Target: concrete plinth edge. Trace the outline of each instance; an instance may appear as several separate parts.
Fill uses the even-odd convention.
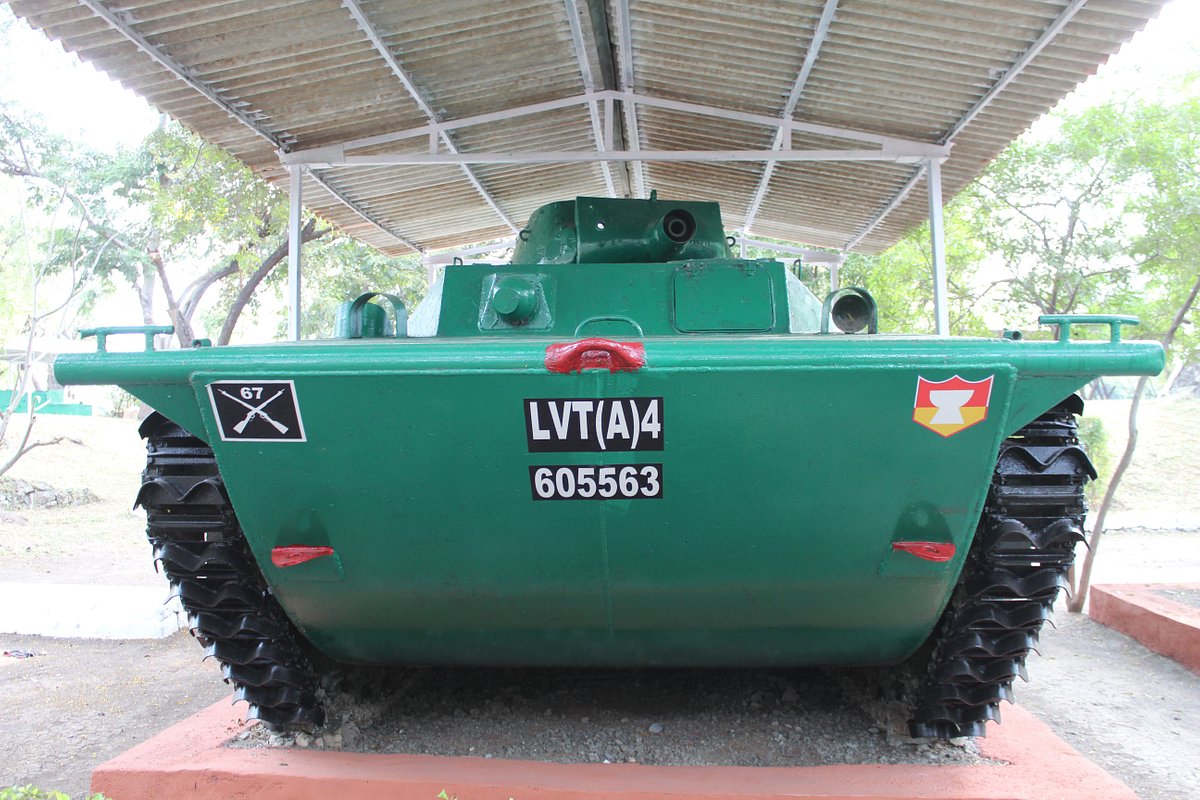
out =
[[[1154,652],[1169,657],[1195,673],[1200,674],[1200,609],[1172,600],[1166,593],[1171,590],[1200,591],[1200,584],[1113,584],[1092,586],[1090,595],[1089,616],[1096,621],[1135,639]]]
[[[156,800],[167,797],[212,800],[234,797],[301,800],[353,797],[358,800],[435,799],[441,792],[469,800],[702,800],[713,798],[753,798],[760,800],[807,798],[874,800],[1044,800],[1052,797],[1061,800],[1137,800],[1133,792],[1057,738],[1046,726],[1018,707],[1005,707],[1003,725],[993,728],[981,744],[985,756],[1004,763],[971,766],[853,765],[787,768],[747,767],[668,767],[633,764],[565,764],[418,755],[373,755],[293,749],[245,749],[226,747],[227,742],[247,725],[236,709],[223,700],[95,769],[91,788],[115,800]]]

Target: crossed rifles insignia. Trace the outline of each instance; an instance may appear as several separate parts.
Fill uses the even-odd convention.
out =
[[[221,438],[225,441],[304,441],[305,437],[294,383],[290,380],[263,380],[259,381],[218,381],[208,385],[209,393]]]

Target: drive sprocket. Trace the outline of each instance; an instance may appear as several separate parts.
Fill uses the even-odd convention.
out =
[[[191,632],[204,647],[206,655],[220,660],[225,680],[235,687],[235,699],[249,702],[248,718],[258,718],[274,728],[311,728],[321,724],[325,717],[317,693],[318,678],[296,630],[270,591],[252,555],[229,500],[211,448],[178,425],[156,412],[145,420],[138,432],[146,439],[148,458],[136,502],[147,513],[147,533],[156,563],[161,566],[188,615]]]
[[[1085,483],[1097,475],[1077,436],[1077,416],[1083,412],[1082,399],[1073,395],[1006,439],[1002,445],[977,533],[956,588],[932,639],[922,651],[928,656],[908,726],[913,737],[984,736],[987,720],[999,720],[999,701],[1012,699],[1013,678],[1025,676],[1025,657],[1035,648],[1042,625],[1048,619],[1059,590],[1066,587],[1076,544],[1084,539]]]

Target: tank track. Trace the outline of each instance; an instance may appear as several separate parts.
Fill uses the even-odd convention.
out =
[[[138,431],[147,444],[147,464],[135,505],[143,506],[147,515],[147,534],[156,564],[160,564],[188,615],[191,632],[205,649],[206,657],[215,657],[221,662],[224,678],[235,687],[234,699],[249,702],[248,718],[261,720],[273,728],[306,729],[321,725],[325,717],[317,695],[318,678],[296,630],[272,595],[254,559],[230,503],[210,447],[158,413],[151,414]]]
[[[1083,412],[1083,400],[1073,395],[1003,441],[976,538],[950,602],[927,651],[929,655],[909,723],[911,736],[947,738],[984,735],[987,720],[999,721],[999,701],[1012,701],[1012,682],[1018,676],[1026,680],[1025,657],[1036,645],[1060,589],[1065,589],[1077,542],[1084,541],[1083,526],[1085,513],[1084,484],[1097,475],[1078,439],[1076,416]]]

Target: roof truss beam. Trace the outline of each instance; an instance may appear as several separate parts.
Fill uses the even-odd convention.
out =
[[[804,264],[811,264],[842,265],[847,257],[845,253],[820,250],[814,248],[782,244],[738,235],[733,237],[735,246],[744,247],[755,247],[781,253],[799,256]]]
[[[112,10],[98,0],[79,0],[85,6],[144,53],[177,78],[199,93],[230,116],[279,149],[286,149],[296,140],[289,135],[272,132],[254,116],[248,114],[220,96],[214,88],[197,76],[193,72],[147,40],[126,21],[125,17]]]
[[[319,185],[322,189],[348,208],[365,221],[415,252],[421,254],[425,252],[419,245],[392,230],[376,219],[351,200],[342,192],[331,185],[326,178],[310,165],[306,165],[306,172],[309,178]]]
[[[516,243],[516,237],[509,237],[500,240],[472,246],[457,248],[450,250],[426,255],[425,260],[426,264],[437,265],[454,264],[456,260],[460,260],[467,257],[489,254],[514,247]]]
[[[162,67],[261,138],[269,142],[280,152],[286,152],[296,140],[288,134],[273,132],[255,116],[245,112],[226,100],[210,85],[146,39],[121,15],[110,9],[99,0],[80,0],[80,2]],[[400,243],[421,253],[420,248],[404,237],[396,233],[375,219],[357,204],[335,189],[312,168],[306,171],[310,178],[354,213]]]
[[[817,22],[801,67],[781,114],[781,119],[790,120],[794,113],[827,35],[838,6],[838,0],[827,0]],[[768,160],[765,164],[759,183],[745,215],[743,229],[750,232],[767,192],[777,163],[773,160]],[[782,149],[785,141],[790,136],[782,126],[776,132],[772,148],[776,150]]]
[[[327,158],[327,153],[294,153],[281,155],[283,165],[303,164],[315,168],[378,166],[431,165],[594,163],[606,161],[629,162],[649,161],[664,162],[754,162],[771,160],[787,162],[872,162],[917,163],[930,157],[920,153],[908,153],[885,149],[817,149],[797,150],[787,148],[780,150],[631,150],[587,151],[555,151],[438,153],[386,153],[366,155],[345,155],[335,160]]]
[[[440,122],[439,116],[423,97],[410,76],[384,42],[380,34],[367,17],[358,0],[342,0],[342,4],[348,11],[377,52],[384,60],[426,117],[433,123]],[[509,216],[503,211],[494,197],[484,186],[467,162],[459,162],[464,175],[482,198],[514,233],[520,229]],[[439,130],[436,134],[450,154],[458,154],[459,150],[448,130]]]
[[[577,0],[563,0],[571,36],[573,48],[586,94],[595,92],[595,83],[584,43],[582,27]],[[602,127],[598,102],[594,100],[587,103],[590,124],[594,141],[598,152],[608,149]],[[609,197],[614,197],[616,193],[610,162],[602,161],[601,168]]]
[[[760,158],[750,160],[767,160],[772,152],[784,154],[795,151],[782,145],[794,133],[807,133],[878,146],[879,150],[863,151],[876,155],[868,160],[879,160],[878,154],[888,155],[884,160],[938,158],[949,156],[950,146],[768,116],[626,92],[605,90],[453,120],[445,120],[416,128],[357,139],[317,148],[280,153],[282,163],[305,163],[331,165],[350,162],[354,150],[415,139],[428,139],[460,128],[529,116],[580,105],[594,103],[609,108],[614,100],[622,100],[626,107],[642,105],[760,125],[783,133],[779,149],[744,152],[763,153]],[[640,148],[612,149],[610,145],[601,149],[605,155],[642,152]],[[441,156],[456,155],[468,164],[475,155],[488,155],[456,152]],[[564,151],[570,154],[562,161],[578,161],[579,151]],[[612,115],[605,113],[605,127],[611,127]],[[613,160],[637,161],[613,155]],[[459,163],[451,158],[437,163]],[[605,132],[603,139],[607,141],[611,138]],[[478,163],[489,163],[484,157]],[[785,157],[779,160],[796,160]]]
[[[633,68],[632,29],[628,0],[616,0],[617,21],[620,32],[620,59],[621,65],[618,77],[618,88],[627,94],[633,92],[635,85]],[[627,100],[622,103],[625,125],[628,132],[627,147],[629,151],[636,152],[640,150],[640,133],[635,104]],[[646,197],[646,182],[642,160],[634,160],[631,165],[634,180],[633,193],[635,197]]]
[[[948,144],[991,104],[1008,85],[1017,78],[1086,4],[1087,0],[1073,0],[1047,27],[1037,39],[1010,66],[978,101],[960,118],[942,138],[943,143]],[[920,165],[888,203],[878,212],[847,242],[844,249],[849,250],[861,243],[911,192],[924,175],[925,167]]]

